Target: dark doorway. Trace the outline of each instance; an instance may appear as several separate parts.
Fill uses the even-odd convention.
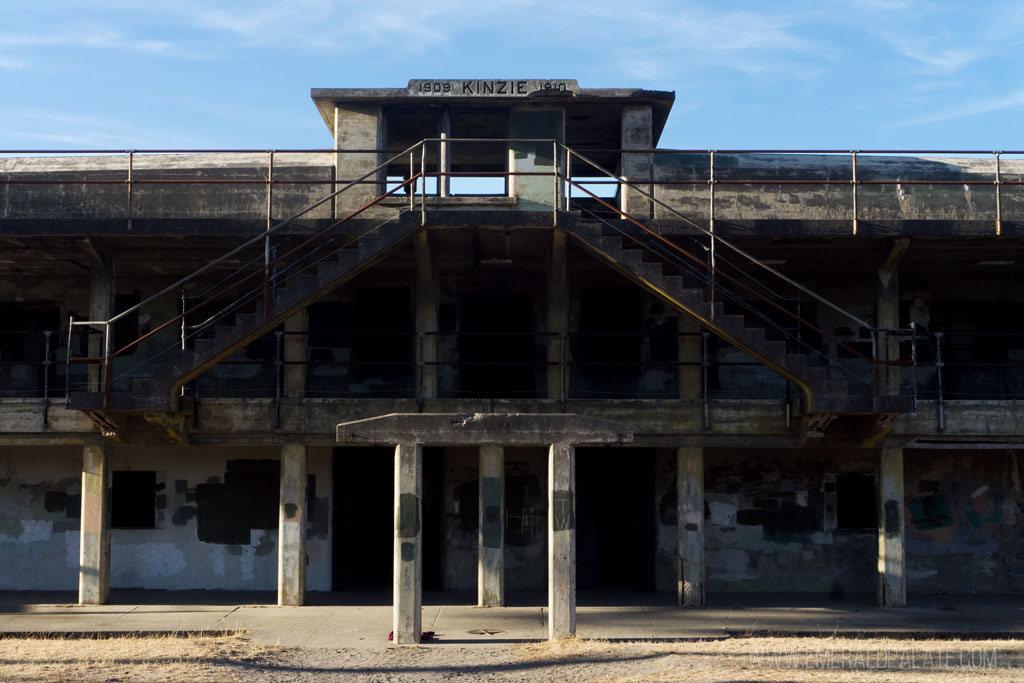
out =
[[[336,447],[334,451],[334,507],[333,518],[334,540],[332,590],[391,590],[393,575],[394,539],[394,449],[390,447]],[[443,448],[425,448],[423,465],[422,536],[424,589],[441,590],[443,583],[443,475]]]
[[[460,301],[461,315],[461,334],[459,338],[460,371],[460,389],[463,397],[530,398],[537,397],[537,368],[534,350],[532,297],[527,293],[495,293],[465,294]]]
[[[334,449],[334,533],[333,590],[370,589],[383,589],[391,587],[393,575],[393,531],[394,449],[386,447],[340,447]]]
[[[581,448],[577,450],[576,471],[577,569],[577,586],[582,589],[605,588],[609,589],[649,591],[654,589],[654,569],[656,513],[654,501],[654,449],[611,449]]]

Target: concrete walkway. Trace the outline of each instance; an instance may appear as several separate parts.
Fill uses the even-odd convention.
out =
[[[678,610],[669,596],[649,593],[579,593],[578,634],[583,638],[672,640],[718,638],[751,634],[848,635],[880,634],[892,637],[1024,637],[1024,596],[912,596],[912,607],[901,609],[875,608],[868,596],[850,596],[838,601],[825,596],[794,594],[711,594],[707,610]],[[0,592],[0,635],[35,633],[151,633],[244,631],[258,643],[328,648],[385,646],[392,623],[390,595],[367,593],[310,593],[307,607],[276,607],[274,594],[218,591],[140,591],[114,590],[109,604],[101,606],[76,606],[73,592]],[[513,606],[501,608],[473,608],[473,595],[424,594],[423,629],[436,632],[435,643],[482,644],[542,640],[547,636],[542,596],[512,596]]]

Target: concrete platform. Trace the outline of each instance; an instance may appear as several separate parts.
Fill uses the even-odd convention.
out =
[[[841,599],[805,594],[711,594],[707,610],[679,610],[669,595],[646,593],[583,592],[579,594],[578,632],[581,637],[621,640],[683,640],[764,635],[882,635],[899,638],[935,637],[998,638],[1024,638],[1024,595],[966,596],[911,596],[912,607],[885,610],[872,605],[873,596],[847,596]],[[75,592],[0,592],[0,637],[17,637],[32,633],[98,635],[138,633],[154,634],[241,631],[259,643],[324,648],[386,646],[391,623],[390,593],[311,593],[305,607],[277,607],[273,592],[188,591],[175,592],[113,590],[108,606],[77,606]],[[429,592],[424,594],[423,629],[436,632],[435,644],[485,645],[546,639],[546,610],[542,595],[511,595],[509,608],[476,608],[471,595]]]

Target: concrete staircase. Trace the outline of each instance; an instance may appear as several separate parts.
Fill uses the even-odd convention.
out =
[[[677,270],[652,250],[643,246],[641,237],[614,232],[605,222],[586,220],[569,213],[561,224],[585,249],[637,284],[693,318],[708,330],[797,385],[804,394],[803,414],[823,414],[899,412],[909,412],[909,404],[902,397],[864,395],[863,389],[856,395],[851,393],[849,383],[844,379],[830,378],[827,365],[812,363],[808,353],[789,351],[785,341],[767,338],[767,324],[750,323],[752,317],[729,312],[722,300],[711,302],[706,280],[696,275],[669,274]]]
[[[420,228],[420,220],[410,214],[403,214],[398,220],[386,223],[306,265],[296,272],[283,274],[277,283],[274,297],[265,316],[262,296],[255,297],[219,324],[211,324],[195,342],[193,351],[175,349],[156,354],[149,360],[155,373],[150,377],[132,379],[130,392],[112,392],[106,405],[102,393],[73,393],[70,398],[71,407],[87,411],[172,412],[180,410],[180,391],[182,386],[280,325],[293,314],[311,304],[341,284],[371,267],[399,245],[406,238]]]

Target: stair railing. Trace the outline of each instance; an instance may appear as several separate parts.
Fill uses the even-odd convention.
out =
[[[880,390],[874,368],[880,365],[903,365],[903,361],[886,358],[883,362],[878,359],[879,334],[887,336],[893,332],[880,330],[774,268],[743,249],[688,218],[640,186],[652,184],[647,180],[633,181],[617,176],[571,148],[561,144],[567,159],[567,167],[573,157],[611,179],[620,187],[620,197],[626,188],[665,210],[709,240],[709,245],[702,248],[710,252],[716,245],[737,255],[745,262],[778,279],[801,294],[821,304],[859,327],[870,331],[871,357],[800,317],[750,285],[722,270],[720,263],[730,263],[718,255],[714,261],[698,258],[675,242],[662,235],[565,175],[561,179],[571,187],[575,187],[605,208],[632,224],[661,248],[658,252],[665,256],[686,259],[691,269],[705,272],[711,291],[720,290],[742,304],[741,299],[721,286],[720,280],[725,279],[795,322],[821,335],[852,356],[869,364],[872,368],[872,392],[877,395]],[[751,306],[743,305],[746,309],[777,327],[776,323]],[[762,284],[739,267],[736,271],[756,283]],[[713,305],[708,312],[709,320],[714,323],[715,311]],[[651,246],[620,230],[649,250]],[[566,192],[565,205],[569,205],[570,192]],[[762,285],[769,293],[772,289]],[[892,388],[886,387],[885,394]]]
[[[96,388],[104,394],[104,408],[109,408],[112,380],[113,360],[159,332],[214,302],[217,298],[236,290],[262,274],[263,315],[269,315],[272,289],[303,260],[318,252],[322,254],[314,265],[328,255],[321,253],[324,247],[334,243],[336,236],[324,242],[324,238],[341,225],[355,218],[400,190],[408,188],[409,206],[413,205],[413,188],[423,172],[412,173],[416,156],[426,157],[422,140],[394,155],[345,185],[312,203],[215,259],[129,308],[106,320],[75,320],[73,315],[69,320],[69,361],[100,365]],[[113,328],[116,323],[172,292],[178,292],[214,268],[255,247],[261,248],[263,258],[259,270],[245,275],[245,271],[258,262],[260,257],[247,259],[204,293],[205,299],[117,349],[113,349]],[[381,171],[405,157],[409,158],[410,176],[390,190],[378,195],[358,208],[320,230],[283,254],[271,258],[271,239],[298,219],[360,185],[381,183],[377,178]],[[72,358],[70,352],[75,328],[85,328],[86,333],[99,333],[101,350],[98,356]],[[208,327],[253,299],[254,290],[250,289],[236,298],[217,314],[210,317],[202,327]],[[278,269],[289,257],[293,262],[289,267]],[[191,326],[193,336],[201,330]],[[70,401],[70,392],[65,400]]]

